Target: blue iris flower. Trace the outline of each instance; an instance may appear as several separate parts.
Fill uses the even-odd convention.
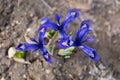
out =
[[[90,28],[90,23],[86,20],[82,21],[82,22],[80,26],[80,28],[81,29],[77,30],[75,40],[72,40],[72,36],[69,36],[69,38],[63,39],[58,42],[58,46],[61,48],[65,48],[63,49],[68,48],[72,46],[75,46],[80,49],[84,51],[90,58],[97,61],[98,60],[98,56],[94,49],[89,47],[84,44],[84,43],[93,41],[95,39],[93,37],[89,37],[85,38],[86,35],[91,31]]]
[[[52,21],[47,18],[49,17],[45,17],[41,19],[41,24],[39,30],[38,28],[38,32],[40,30],[44,30],[46,32],[49,26],[50,28],[51,29],[57,31],[59,31],[60,37],[60,39],[65,38],[67,38],[66,32],[65,31],[67,28],[69,22],[75,19],[79,16],[79,12],[75,9],[70,9],[72,10],[69,10],[64,20],[60,23],[60,18],[59,14],[56,13],[54,16],[54,18],[56,22],[52,22]]]
[[[18,50],[25,51],[32,50],[32,52],[34,52],[38,50],[39,49],[40,49],[41,55],[45,60],[46,61],[50,63],[52,63],[51,55],[50,55],[44,46],[44,32],[39,31],[38,34],[38,41],[33,38],[30,38],[30,39],[33,43],[34,44],[27,43],[23,43],[19,44],[16,48]]]

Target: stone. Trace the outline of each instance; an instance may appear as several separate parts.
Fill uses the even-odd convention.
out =
[[[16,51],[15,47],[10,47],[8,51],[8,57],[11,58],[13,57],[16,52]]]

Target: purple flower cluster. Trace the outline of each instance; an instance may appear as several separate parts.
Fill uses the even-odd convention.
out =
[[[47,62],[52,63],[51,55],[48,52],[44,46],[44,37],[46,33],[48,30],[48,28],[55,31],[58,31],[60,36],[59,37],[58,44],[57,42],[58,47],[63,48],[61,49],[65,49],[73,46],[78,48],[82,50],[92,59],[96,61],[98,60],[98,56],[94,49],[89,47],[84,44],[84,43],[93,41],[94,39],[93,37],[89,37],[85,38],[86,35],[91,31],[90,27],[90,23],[86,20],[82,21],[79,29],[77,30],[75,39],[73,41],[72,36],[67,35],[66,30],[68,27],[68,23],[73,20],[74,20],[78,17],[79,17],[80,14],[79,13],[76,9],[70,9],[67,14],[65,18],[64,18],[62,22],[60,22],[60,15],[57,14],[57,12],[54,16],[54,18],[56,22],[53,22],[47,17],[42,18],[40,23],[42,24],[40,26],[37,33],[38,35],[38,40],[33,39],[35,38],[30,38],[30,40],[34,42],[34,44],[26,43],[21,43],[15,48],[18,50],[26,51],[31,50],[34,52],[38,50],[39,48],[40,50],[40,54]]]

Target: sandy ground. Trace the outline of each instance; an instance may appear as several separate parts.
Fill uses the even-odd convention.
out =
[[[120,1],[118,0],[0,0],[0,79],[3,80],[120,80]],[[25,60],[31,62],[31,64],[27,64],[19,63],[7,57],[9,48],[14,47],[20,43],[21,42],[25,42],[25,37],[24,37],[28,29],[31,31],[27,34],[32,37],[33,36],[34,38],[36,33],[32,32],[37,30],[40,24],[40,19],[45,16],[47,16],[53,20],[53,16],[55,12],[59,12],[63,19],[70,8],[75,8],[79,10],[80,12],[80,17],[74,21],[70,23],[69,27],[68,32],[71,32],[71,29],[74,36],[76,29],[78,29],[81,21],[85,19],[89,20],[90,21],[93,32],[94,38],[95,36],[95,40],[93,43],[87,44],[90,46],[96,49],[97,52],[100,58],[99,62],[95,62],[91,60],[80,50],[76,49],[69,59],[65,59],[62,57],[57,55],[57,48],[53,56],[53,64],[51,65],[47,63],[40,57],[36,59],[37,58],[35,58],[38,52],[37,53],[27,52],[26,55]]]

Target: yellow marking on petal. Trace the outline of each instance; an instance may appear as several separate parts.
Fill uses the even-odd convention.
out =
[[[48,54],[44,56],[48,59],[49,58],[48,55]]]
[[[41,31],[44,32],[44,28],[43,27]]]
[[[90,55],[91,57],[95,57],[95,56],[92,52]]]
[[[43,24],[47,21],[44,20],[39,23],[42,24]]]
[[[25,48],[25,46],[21,46],[20,48]]]
[[[67,45],[67,41],[65,42],[63,42],[62,45]]]
[[[72,12],[71,14],[73,17],[76,13],[77,12]]]
[[[87,27],[86,23],[85,25],[84,23],[83,28]]]

